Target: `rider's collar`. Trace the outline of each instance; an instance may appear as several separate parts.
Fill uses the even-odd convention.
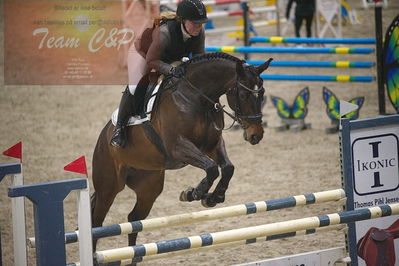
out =
[[[188,39],[192,37],[189,33],[187,33],[183,25],[183,23],[181,23],[181,29],[183,36],[183,41],[187,41]]]

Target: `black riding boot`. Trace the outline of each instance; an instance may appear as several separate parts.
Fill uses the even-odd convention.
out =
[[[127,123],[130,117],[133,113],[134,107],[134,97],[130,92],[128,87],[128,85],[123,93],[119,107],[117,122],[116,126],[113,133],[110,143],[113,146],[120,147],[124,147],[125,144],[127,139]]]

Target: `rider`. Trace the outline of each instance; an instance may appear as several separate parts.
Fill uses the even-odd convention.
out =
[[[178,66],[174,67],[170,65],[173,62],[181,60],[181,58],[191,55],[203,54],[205,45],[205,34],[202,26],[207,20],[207,15],[205,7],[201,0],[182,0],[178,5],[176,13],[172,18],[162,18],[154,21],[154,26],[144,31],[142,35],[137,39],[129,50],[128,59],[129,84],[123,93],[119,108],[117,123],[111,139],[110,144],[117,147],[124,147],[127,137],[127,123],[135,108],[134,95],[136,91],[146,90],[147,84],[141,79],[152,70],[154,70],[162,74],[180,78],[184,75],[184,69]]]

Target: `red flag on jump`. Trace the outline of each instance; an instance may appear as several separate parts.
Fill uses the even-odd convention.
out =
[[[68,171],[83,174],[87,176],[85,177],[88,177],[86,163],[85,156],[82,156],[70,163],[64,167],[64,170]]]
[[[21,164],[22,162],[22,143],[21,141],[19,142],[5,151],[4,150],[3,155],[11,157],[20,159]]]

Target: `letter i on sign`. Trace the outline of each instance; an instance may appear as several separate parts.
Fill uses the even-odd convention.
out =
[[[378,141],[376,142],[372,142],[368,144],[371,145],[372,149],[373,158],[378,158],[379,156],[379,145],[381,142],[382,141]],[[374,172],[374,185],[370,187],[373,187],[371,188],[380,187],[384,185],[382,183],[381,185],[380,176],[380,172]]]

